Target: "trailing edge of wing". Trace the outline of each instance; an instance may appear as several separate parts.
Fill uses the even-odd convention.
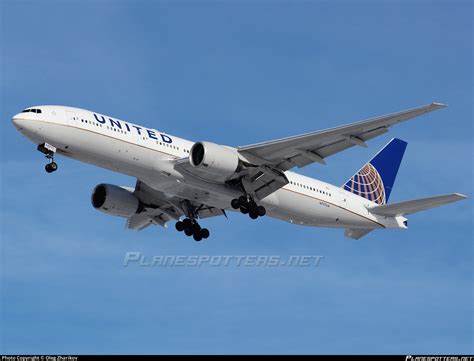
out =
[[[344,235],[349,238],[356,240],[360,239],[361,238],[369,233],[375,229],[356,229],[346,228],[345,231]]]
[[[126,226],[126,228],[134,230],[141,230],[153,224],[154,224],[153,219],[149,216],[145,214],[137,214],[127,219]]]
[[[453,193],[455,194],[444,195],[425,198],[395,203],[374,207],[368,208],[369,211],[374,214],[393,217],[398,216],[409,214],[425,210],[446,204],[454,202],[467,198],[467,196],[457,193]]]

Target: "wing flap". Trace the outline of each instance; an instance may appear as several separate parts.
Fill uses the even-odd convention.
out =
[[[223,215],[227,217],[227,216],[224,210],[214,207],[201,204],[196,208],[196,212],[198,215],[199,219],[201,219]]]
[[[346,228],[345,231],[344,235],[349,238],[356,240],[357,240],[368,234],[370,232],[374,230],[375,229],[356,229]]]
[[[242,179],[242,183],[247,192],[255,195],[257,199],[262,199],[289,183],[288,179],[283,172],[278,169],[273,168],[266,166],[261,166],[256,168],[252,168],[248,176]]]
[[[461,200],[467,198],[467,196],[457,193],[451,194],[431,197],[407,201],[395,203],[375,207],[367,208],[371,213],[379,215],[392,217],[405,215],[425,210]]]
[[[147,227],[153,223],[152,219],[148,216],[143,214],[137,214],[127,219],[126,228],[134,230],[141,230]]]

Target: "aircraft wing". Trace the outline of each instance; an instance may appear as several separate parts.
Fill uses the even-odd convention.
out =
[[[303,167],[314,162],[325,164],[325,158],[355,145],[367,146],[365,142],[387,132],[390,127],[396,124],[447,106],[440,103],[431,103],[431,104],[412,109],[370,119],[334,128],[251,145],[239,147],[238,151],[255,163],[274,167],[282,171],[295,167]]]
[[[134,193],[140,200],[140,208],[138,213],[127,219],[126,228],[137,230],[141,230],[150,225],[159,225],[165,227],[167,222],[171,220],[177,220],[185,214],[182,204],[186,199],[167,195],[163,192],[156,190],[139,180],[137,180]],[[195,209],[196,216],[201,219],[214,216],[225,215],[225,211],[198,202],[194,200],[188,200]]]

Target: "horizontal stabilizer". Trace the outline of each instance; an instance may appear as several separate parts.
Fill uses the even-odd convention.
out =
[[[461,200],[467,198],[467,196],[457,193],[453,193],[455,194],[444,195],[425,198],[401,202],[385,205],[368,208],[369,211],[374,214],[393,217],[398,216],[409,214],[425,210],[446,204]]]
[[[351,238],[357,240],[366,235],[374,229],[356,229],[346,228],[345,231],[344,235],[349,238]]]

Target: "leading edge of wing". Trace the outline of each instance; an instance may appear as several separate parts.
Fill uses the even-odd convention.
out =
[[[326,134],[339,131],[344,129],[350,132],[352,128],[358,128],[362,125],[369,126],[374,123],[381,127],[385,125],[376,123],[386,120],[387,122],[387,126],[391,126],[392,124],[408,120],[414,117],[416,117],[432,111],[447,107],[447,104],[435,102],[423,106],[385,115],[372,118],[340,126],[312,132],[297,135],[253,144],[244,146],[236,147],[240,151],[245,151],[267,146],[270,145],[288,141],[296,140],[310,136],[321,134]],[[392,122],[393,119],[397,119]]]

